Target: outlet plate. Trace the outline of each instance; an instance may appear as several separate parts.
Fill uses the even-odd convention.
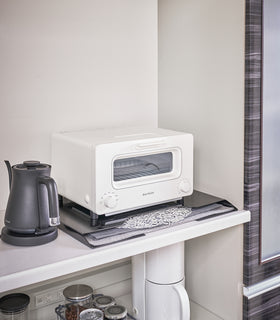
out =
[[[43,292],[35,296],[35,308],[40,308],[54,303],[59,302],[64,300],[63,291],[63,289],[57,289],[59,290],[55,290]]]

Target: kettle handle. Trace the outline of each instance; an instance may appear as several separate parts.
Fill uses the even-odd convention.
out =
[[[190,320],[190,313],[189,298],[186,290],[182,284],[180,283],[173,287],[177,294],[179,299],[181,312],[181,319],[184,320]]]
[[[37,181],[38,183],[38,193],[40,193],[40,188],[39,189],[40,184],[45,185],[47,190],[48,195],[49,217],[49,226],[55,226],[60,224],[59,213],[58,195],[57,191],[57,187],[55,181],[51,177],[47,176],[40,176]],[[44,217],[41,215],[43,215],[45,211],[41,206],[39,200],[39,207],[40,221],[44,221]],[[40,199],[40,194],[38,198]]]
[[[12,177],[12,170],[10,162],[8,160],[4,160],[5,163],[8,171],[9,181],[9,188],[11,191]]]

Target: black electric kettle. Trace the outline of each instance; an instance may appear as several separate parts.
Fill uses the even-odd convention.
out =
[[[15,245],[25,246],[40,245],[54,240],[57,236],[57,229],[56,227],[59,223],[59,214],[58,197],[56,183],[50,176],[51,166],[47,164],[40,163],[39,161],[25,161],[21,164],[17,164],[11,167],[9,161],[5,161],[9,173],[10,191],[4,220],[5,226],[2,230],[1,239],[6,242]]]

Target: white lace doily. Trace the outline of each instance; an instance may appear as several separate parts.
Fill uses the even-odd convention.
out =
[[[151,211],[144,214],[139,215],[131,217],[124,221],[120,228],[131,229],[142,229],[151,228],[164,225],[171,225],[179,222],[185,219],[191,212],[191,208],[179,207],[172,207],[170,208],[160,209],[155,211]]]

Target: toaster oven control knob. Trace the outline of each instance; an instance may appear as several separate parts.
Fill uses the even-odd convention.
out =
[[[117,204],[118,199],[117,195],[111,194],[106,196],[105,195],[104,201],[104,205],[108,208],[114,208]]]
[[[179,185],[179,189],[181,192],[188,193],[190,191],[191,187],[191,186],[188,180],[185,180],[181,181]]]

